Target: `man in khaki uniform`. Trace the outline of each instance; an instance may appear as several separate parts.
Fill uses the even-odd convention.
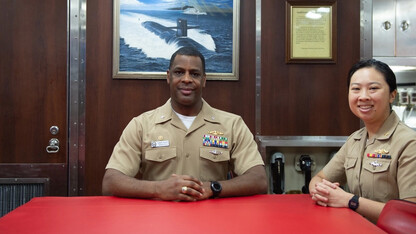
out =
[[[202,98],[202,90],[206,84],[205,60],[201,53],[192,47],[184,47],[175,52],[172,56],[167,74],[167,82],[170,88],[171,97],[163,106],[142,114],[131,121],[124,130],[119,141],[116,145],[106,168],[106,172],[103,179],[103,194],[127,197],[148,198],[167,200],[176,200],[193,201],[216,197],[238,196],[258,194],[267,192],[267,180],[263,162],[252,134],[243,121],[241,117],[211,107]],[[236,175],[229,180],[230,175]]]

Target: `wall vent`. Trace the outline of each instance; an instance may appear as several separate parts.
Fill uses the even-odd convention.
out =
[[[35,197],[39,197],[48,195],[49,183],[49,178],[0,178],[0,217],[1,217],[18,207],[24,204],[30,200]]]

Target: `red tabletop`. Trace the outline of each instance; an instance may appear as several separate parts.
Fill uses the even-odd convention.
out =
[[[182,234],[193,233],[199,234],[210,233],[253,233],[257,234],[270,233],[367,233],[384,233],[382,230],[358,214],[346,208],[336,208],[322,207],[315,204],[308,195],[259,195],[255,196],[216,199],[194,202],[176,202],[110,197],[42,197],[36,198],[6,215],[0,219],[0,233],[94,233],[178,233]]]

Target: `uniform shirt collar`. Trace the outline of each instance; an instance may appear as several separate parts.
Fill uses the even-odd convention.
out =
[[[394,132],[397,127],[400,120],[396,113],[393,110],[385,121],[382,126],[376,134],[374,138],[374,139],[383,140],[389,139]],[[367,135],[367,130],[365,127],[357,131],[353,136],[355,140],[359,140],[366,137]]]
[[[158,112],[156,116],[156,121],[155,119],[156,124],[165,122],[173,119],[178,116],[176,114],[175,115],[171,106],[171,99],[168,99],[168,100],[165,104],[160,107]],[[198,114],[196,119],[194,120],[197,121],[198,119],[202,119],[209,122],[218,123],[219,121],[219,117],[211,106],[203,99],[202,100],[203,103],[201,111]]]
[[[169,99],[165,104],[158,108],[158,111],[156,115],[155,123],[157,124],[162,123],[168,121],[172,119],[174,113],[172,110],[172,108],[170,102],[171,99]]]

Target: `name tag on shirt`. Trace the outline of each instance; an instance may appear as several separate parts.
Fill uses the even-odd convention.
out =
[[[168,147],[169,145],[169,141],[167,140],[163,140],[165,141],[152,141],[151,143],[151,147],[153,148],[164,147]]]

